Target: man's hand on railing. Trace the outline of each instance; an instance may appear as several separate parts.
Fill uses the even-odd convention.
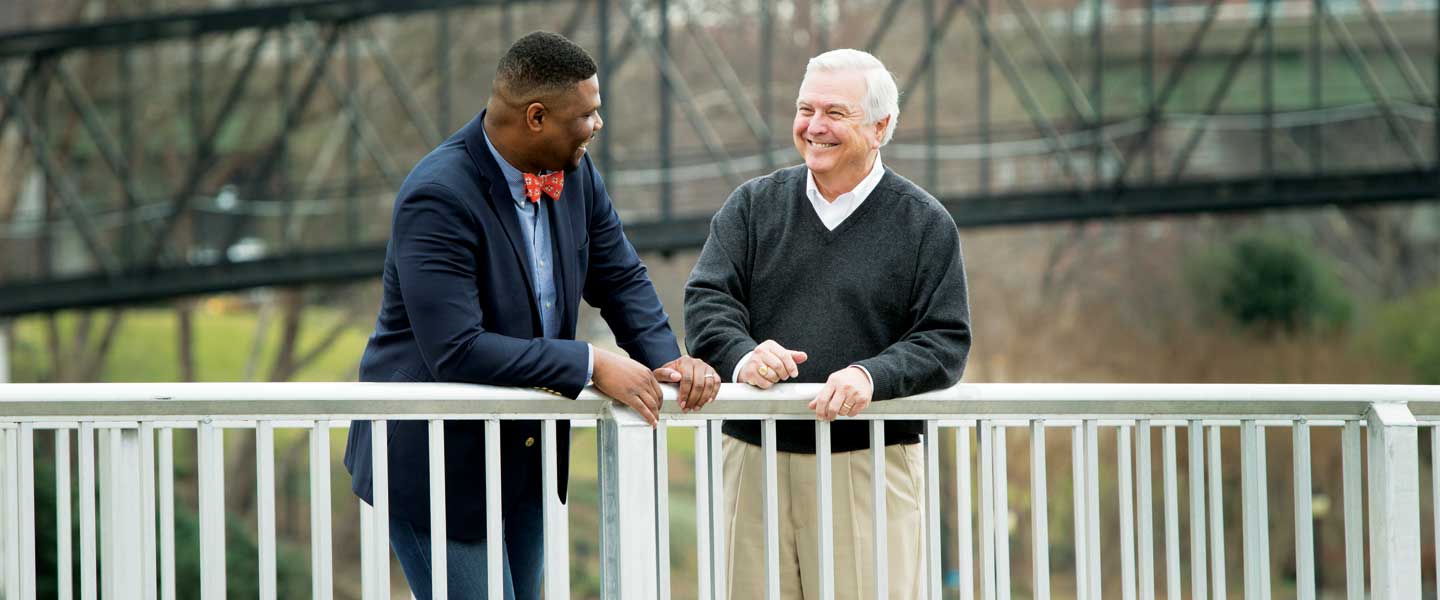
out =
[[[703,361],[693,357],[683,356],[662,366],[654,371],[655,378],[664,383],[679,383],[679,392],[677,398],[679,407],[686,412],[698,410],[716,398],[720,389],[720,379],[714,369]]]
[[[832,373],[815,399],[810,402],[809,408],[815,411],[818,419],[832,421],[840,416],[855,417],[870,404],[873,393],[873,384],[867,374],[859,366],[851,366]]]
[[[594,348],[594,372],[591,380],[598,391],[629,406],[653,426],[658,425],[658,416],[662,393],[655,376],[646,366],[629,358],[598,348]]]
[[[809,356],[804,352],[786,349],[773,340],[766,340],[756,347],[742,366],[736,379],[761,389],[767,389],[776,383],[798,376],[799,372],[798,365],[804,363]]]

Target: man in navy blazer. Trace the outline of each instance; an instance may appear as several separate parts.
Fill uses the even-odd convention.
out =
[[[696,410],[715,398],[721,381],[711,366],[681,355],[667,316],[639,258],[629,241],[585,146],[603,128],[596,64],[583,49],[556,33],[534,32],[517,41],[501,59],[486,110],[418,162],[398,192],[383,274],[383,305],[359,367],[362,382],[456,382],[539,388],[574,399],[588,383],[656,423],[661,399],[660,381],[679,384],[681,409]],[[506,599],[539,599],[543,559],[540,423],[508,420],[501,428],[505,577]],[[445,424],[448,585],[451,598],[485,598],[484,422],[450,421]],[[423,421],[389,422],[390,540],[416,598],[430,598],[428,431]],[[355,495],[372,502],[370,423],[352,422],[345,457]],[[629,358],[574,340],[580,298],[598,309]],[[564,500],[568,475],[569,425],[557,423],[559,495]]]

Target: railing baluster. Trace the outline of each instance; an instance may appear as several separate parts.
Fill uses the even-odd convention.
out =
[[[924,458],[925,468],[925,513],[926,525],[925,538],[926,548],[925,587],[931,600],[940,600],[942,593],[941,568],[941,523],[939,499],[939,430],[937,422],[932,419],[925,422]]]
[[[544,482],[543,488],[544,498],[545,572],[544,576],[545,598],[552,600],[564,600],[569,598],[569,554],[568,509],[559,497],[558,484],[558,437],[556,420],[548,419],[542,422],[542,459]],[[432,421],[432,439],[436,430],[444,431],[438,425],[442,421]],[[696,444],[697,456],[703,455],[703,446]]]
[[[656,561],[658,600],[669,600],[671,595],[670,584],[669,486],[668,465],[668,426],[666,420],[660,420],[654,429],[654,438],[656,529]]]
[[[765,597],[769,600],[780,600],[779,569],[779,556],[778,461],[776,445],[776,419],[767,419],[762,422],[763,493],[765,545]]]
[[[959,588],[960,600],[974,600],[973,547],[972,478],[971,467],[970,426],[962,426],[956,428],[956,474],[957,496],[957,545]]]
[[[1151,432],[1150,420],[1139,420],[1136,430],[1136,485],[1138,510],[1137,527],[1138,535],[1137,544],[1139,591],[1139,600],[1155,600],[1153,482]]]
[[[1086,507],[1084,455],[1084,425],[1077,425],[1073,430],[1071,438],[1073,523],[1074,531],[1074,569],[1076,581],[1076,600],[1089,600],[1088,567],[1086,521]]]
[[[1205,463],[1203,425],[1200,420],[1191,420],[1188,424],[1187,431],[1189,443],[1188,460],[1189,494],[1191,511],[1190,515],[1192,598],[1202,600],[1208,597],[1205,525]]]
[[[386,420],[376,420],[371,423],[372,477],[371,545],[361,550],[370,553],[371,567],[370,581],[375,593],[372,597],[378,600],[388,597],[390,592],[389,577],[389,543],[388,424]],[[395,426],[400,427],[400,421]]]
[[[274,462],[274,441],[273,422],[262,420],[256,426],[257,511],[258,549],[259,592],[261,600],[277,598],[276,532]],[[148,439],[147,433],[142,438]]]
[[[1344,481],[1343,490],[1346,560],[1346,587],[1348,600],[1365,600],[1363,512],[1361,504],[1360,425],[1358,421],[1346,421],[1342,435],[1342,470]]]
[[[174,501],[173,428],[166,427],[159,431],[157,447],[158,459],[158,502],[159,506],[160,596],[161,600],[174,600],[176,595],[174,520]]]
[[[1310,430],[1308,422],[1303,418],[1294,423],[1292,444],[1293,448],[1295,530],[1296,558],[1296,584],[1297,600],[1315,600],[1315,581],[1313,533]]]
[[[726,556],[726,527],[729,521],[724,502],[724,484],[721,422],[717,420],[708,420],[705,425],[707,432],[707,443],[709,459],[707,464],[710,510],[710,554],[713,560],[709,563],[714,600],[722,600],[729,597],[726,595],[728,566]]]
[[[1118,476],[1117,492],[1119,497],[1121,580],[1122,599],[1127,600],[1135,600],[1136,589],[1135,570],[1133,477],[1131,451],[1131,426],[1121,426],[1116,428],[1116,445]]]
[[[816,421],[816,455],[818,510],[819,525],[817,529],[819,560],[819,599],[824,600],[834,600],[835,594],[834,570],[833,525],[833,504],[831,429],[831,423],[824,421]]]
[[[992,448],[994,458],[993,465],[995,472],[992,489],[995,495],[994,508],[994,541],[996,561],[996,600],[1009,600],[1011,589],[1009,541],[1008,481],[1006,432],[1004,427],[996,425],[994,429]],[[939,532],[938,514],[931,530],[938,538]]]
[[[695,484],[697,539],[697,600],[715,600],[711,576],[716,564],[722,560],[722,555],[713,551],[711,544],[712,518],[712,504],[717,503],[712,495],[709,479],[711,458],[709,443],[709,425],[712,421],[705,421],[695,430],[694,437],[695,459]]]
[[[141,422],[139,429],[140,471],[140,499],[141,569],[142,597],[148,600],[158,598],[157,564],[156,515],[155,431],[153,422]]]
[[[444,600],[448,597],[448,548],[446,480],[445,465],[445,421],[440,419],[428,420],[428,459],[431,554],[431,594],[433,599]],[[544,515],[546,566],[546,598],[558,598],[558,593],[549,579],[552,575],[549,566],[555,550],[551,549],[549,536],[552,525],[551,504],[556,500],[554,455],[555,455],[554,420],[547,420],[543,440],[546,460],[543,474],[545,511]]]
[[[1103,599],[1101,541],[1102,533],[1100,528],[1099,455],[1098,420],[1088,419],[1084,421],[1084,430],[1086,473],[1086,495],[1087,523],[1086,528],[1088,552],[1088,566],[1087,581],[1090,587],[1089,597],[1095,600]]]
[[[114,551],[115,539],[113,526],[114,522],[114,502],[116,495],[113,480],[113,455],[110,441],[114,432],[110,427],[97,428],[97,474],[99,486],[97,501],[98,536],[97,540],[100,575],[100,585],[99,594],[101,598],[116,598],[116,591],[114,585],[114,573],[117,562]]]
[[[0,523],[7,534],[0,538],[0,589],[4,590],[6,598],[19,598],[21,593],[19,543],[19,537],[8,533],[18,531],[18,483],[13,476],[18,469],[14,444],[14,435],[8,423],[6,427],[0,427],[0,512]]]
[[[1261,581],[1260,563],[1269,559],[1261,543],[1259,530],[1261,526],[1259,516],[1264,509],[1260,502],[1259,488],[1263,483],[1258,466],[1261,459],[1258,454],[1257,427],[1254,420],[1243,420],[1241,427],[1242,442],[1241,451],[1243,508],[1242,513],[1244,553],[1244,574],[1245,596],[1247,600],[1252,598],[1259,599],[1264,597]]]
[[[1435,424],[1430,427],[1430,433],[1432,480],[1432,524],[1434,531],[1434,548],[1440,551],[1440,461],[1434,457],[1440,457],[1440,424]],[[1436,576],[1436,589],[1440,591],[1440,552],[1435,552],[1436,563],[1434,572]]]
[[[599,467],[601,503],[602,598],[656,598],[659,578],[657,544],[659,515],[655,502],[656,476],[655,430],[635,412],[617,403],[605,405],[599,422]],[[497,521],[493,539],[503,539]],[[491,421],[497,435],[500,426],[498,421]],[[497,569],[499,556],[495,556]]]
[[[1256,467],[1259,476],[1257,480],[1257,497],[1260,509],[1257,514],[1259,545],[1264,560],[1260,561],[1259,568],[1260,578],[1259,583],[1261,592],[1259,597],[1263,600],[1268,600],[1271,596],[1271,585],[1270,562],[1271,550],[1269,542],[1269,532],[1268,477],[1267,471],[1268,457],[1266,446],[1266,432],[1265,427],[1257,423],[1256,432],[1256,450],[1257,454]]]
[[[57,561],[57,600],[73,600],[72,544],[71,500],[70,453],[70,432],[68,428],[62,427],[55,431],[55,486]]]
[[[1049,600],[1050,592],[1050,579],[1048,529],[1048,506],[1046,468],[1045,422],[1037,418],[1031,422],[1031,450],[1032,554],[1033,593],[1035,600]]]
[[[486,420],[484,479],[486,483],[486,548],[487,556],[486,569],[488,598],[503,598],[503,541],[501,465],[501,422],[495,418]]]
[[[210,419],[200,422],[197,435],[198,455],[201,585],[201,597],[205,600],[222,600],[226,597],[225,526],[223,473],[224,468],[223,447],[223,430],[216,428]]]
[[[329,420],[316,420],[310,432],[310,483],[311,513],[312,599],[327,600],[333,597],[333,584],[331,526],[330,447]]]
[[[374,581],[374,553],[372,549],[374,545],[374,525],[373,506],[362,499],[357,499],[357,511],[359,516],[360,534],[360,566],[361,588],[360,592],[361,600],[384,600],[377,597]]]
[[[1175,425],[1165,425],[1162,437],[1162,467],[1166,557],[1166,584],[1168,600],[1181,600],[1182,583],[1181,578],[1178,512],[1177,449]]]
[[[1221,428],[1217,424],[1208,428],[1209,441],[1208,456],[1208,475],[1210,514],[1210,532],[1212,567],[1212,583],[1211,588],[1213,600],[1225,600],[1227,594],[1226,577],[1225,541],[1223,491],[1221,451]]]
[[[872,559],[874,576],[873,581],[873,590],[875,599],[888,597],[889,584],[888,562],[887,493],[886,450],[884,420],[876,419],[869,422],[870,436],[870,451],[872,475],[872,534],[873,542]]]
[[[979,442],[980,495],[981,509],[979,514],[980,522],[979,548],[981,559],[981,599],[986,600],[995,600],[997,592],[996,569],[995,564],[994,529],[997,525],[994,521],[994,478],[993,425],[987,421],[979,421],[978,426]]]
[[[86,600],[94,600],[98,596],[97,581],[96,500],[95,429],[93,423],[81,423],[77,438],[79,492],[80,538],[80,559],[81,599]]]
[[[17,440],[17,455],[18,469],[15,474],[18,484],[15,488],[19,493],[18,503],[19,537],[20,598],[32,600],[37,594],[36,567],[36,552],[34,468],[34,423],[24,422],[14,434]]]

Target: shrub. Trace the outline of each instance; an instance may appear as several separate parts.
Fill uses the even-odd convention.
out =
[[[1329,268],[1311,249],[1297,241],[1277,235],[1246,234],[1233,239],[1223,247],[1197,258],[1188,265],[1187,276],[1206,312],[1217,313],[1242,328],[1264,335],[1291,334],[1309,331],[1332,331],[1347,326],[1351,316],[1351,305]]]

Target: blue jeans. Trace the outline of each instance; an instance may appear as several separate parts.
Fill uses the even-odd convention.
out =
[[[504,572],[504,600],[540,600],[543,565],[543,516],[540,499],[536,498],[533,502],[506,503],[503,509],[504,533],[502,553]],[[411,590],[417,600],[430,600],[432,596],[431,583],[431,539],[428,530],[418,529],[408,522],[392,516],[390,520],[390,544],[400,563]],[[452,539],[447,541],[448,585],[449,598],[456,600],[487,600],[487,541],[465,542]]]

